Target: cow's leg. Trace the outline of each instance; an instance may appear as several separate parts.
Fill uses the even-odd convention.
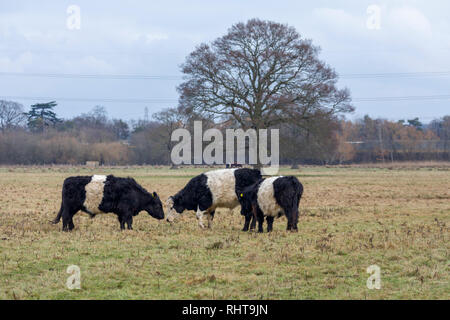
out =
[[[74,229],[73,219],[73,215],[79,210],[72,209],[72,210],[66,206],[65,206],[62,213],[63,226],[62,230],[65,231],[70,231]]]
[[[198,220],[198,224],[201,228],[205,228],[205,225],[203,221],[203,217],[207,214],[208,223],[208,227],[210,227],[212,218],[210,217],[209,216],[211,212],[215,209],[212,202],[212,199],[208,197],[204,196],[198,200],[196,216]]]
[[[128,216],[126,221],[128,230],[132,230],[132,226],[133,218],[130,214],[130,216]]]
[[[293,212],[293,219],[292,228],[294,232],[297,232],[298,230],[297,223],[298,225],[298,216],[299,214],[298,209]]]
[[[200,210],[200,208],[199,206],[196,213],[197,221],[198,219],[198,224],[200,227],[201,228],[205,228],[205,226],[203,222],[203,218],[205,211]]]
[[[125,220],[123,215],[121,213],[120,215],[119,213],[118,218],[120,225],[120,229],[123,230],[125,229]]]
[[[287,221],[287,229],[285,230],[289,231],[292,230],[293,226],[293,217],[292,212],[288,212],[286,215],[288,223]]]
[[[292,226],[291,220],[290,217],[287,217],[288,222],[287,220],[287,226],[286,230],[289,231],[291,230]]]
[[[258,222],[258,233],[263,233],[263,228],[264,216],[262,214],[258,214],[257,218]]]
[[[68,214],[65,214],[63,211],[62,217],[62,221],[63,225],[62,228],[63,231],[70,231],[69,226],[69,224],[70,218]]]
[[[256,223],[257,219],[254,215],[250,215],[249,218],[251,222],[250,225],[250,230],[254,230],[256,226]]]
[[[297,200],[295,204],[294,203],[293,212],[294,215],[293,228],[296,233],[298,230],[297,223],[298,225],[299,213],[299,205],[301,197],[301,193],[299,193],[296,200]]]
[[[267,227],[267,232],[271,232],[273,228],[273,224],[274,218],[273,216],[267,216],[266,218],[268,226]]]
[[[133,207],[128,204],[124,203],[120,203],[117,207],[114,213],[117,214],[120,225],[120,229],[123,230],[125,229],[125,223],[127,223],[128,227],[128,229],[131,229],[132,220],[130,223],[130,218],[132,219],[133,213],[135,210]]]
[[[252,215],[248,214],[246,215],[245,216],[245,221],[244,226],[242,230],[243,232],[244,230],[244,232],[249,230],[249,225],[252,218]]]
[[[256,205],[252,204],[252,211],[250,216],[251,220],[250,230],[254,230],[256,226],[257,216],[257,209]]]
[[[210,211],[206,211],[205,216],[206,214],[207,222],[208,222],[207,227],[210,228],[212,227],[212,222],[214,217],[215,211],[216,210],[212,210]]]

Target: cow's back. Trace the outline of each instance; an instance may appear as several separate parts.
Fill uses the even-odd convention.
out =
[[[284,213],[284,211],[277,202],[275,197],[275,193],[273,184],[275,180],[281,177],[272,177],[264,179],[260,185],[257,194],[257,202],[259,207],[264,214],[265,215],[277,217],[280,213]]]
[[[207,184],[212,194],[213,207],[220,207],[233,208],[239,205],[238,195],[244,188],[249,186],[262,178],[259,170],[244,168],[242,169],[223,169],[206,172],[205,174],[207,178]]]
[[[105,184],[107,177],[104,175],[93,175],[90,182],[85,187],[86,196],[83,206],[89,211],[95,214],[106,213],[99,209],[102,202],[104,193]]]
[[[207,185],[210,190],[212,194],[212,207],[220,207],[233,208],[238,205],[238,201],[235,190],[235,182],[236,182],[234,174],[235,169],[223,169],[219,170],[216,170],[204,173],[207,177]]]

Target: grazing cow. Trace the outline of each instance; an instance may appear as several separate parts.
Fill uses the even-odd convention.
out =
[[[197,176],[191,179],[183,189],[173,196],[168,199],[167,204],[168,211],[167,216],[167,221],[171,222],[185,210],[195,210],[199,226],[204,229],[203,216],[206,216],[210,229],[216,208],[221,207],[232,209],[239,205],[238,195],[247,187],[261,179],[261,172],[256,169],[242,168],[240,169],[223,169],[210,171]]]
[[[58,223],[62,216],[63,224],[63,231],[71,231],[74,227],[72,218],[80,210],[89,214],[92,218],[97,214],[114,212],[118,217],[121,230],[125,229],[126,222],[128,229],[132,229],[132,217],[137,215],[140,211],[145,210],[152,216],[157,219],[164,219],[164,214],[161,201],[156,193],[151,194],[142,187],[132,178],[121,178],[110,175],[95,175],[91,176],[76,176],[65,179],[62,190],[62,201],[60,209],[57,216],[53,221],[54,224]]]
[[[287,226],[287,230],[292,230],[297,231],[298,215],[298,207],[303,191],[303,187],[296,177],[292,176],[280,176],[263,179],[248,187],[239,195],[239,200],[242,208],[242,212],[245,213],[245,223],[243,231],[248,231],[251,219],[253,218],[251,229],[255,227],[256,219],[258,222],[258,232],[263,232],[263,222],[265,216],[268,224],[267,231],[272,231],[273,222],[275,217],[286,216],[288,221]]]

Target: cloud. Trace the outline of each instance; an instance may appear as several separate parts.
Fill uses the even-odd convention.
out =
[[[405,34],[424,37],[432,37],[432,27],[430,22],[427,18],[421,11],[416,8],[407,6],[402,7],[394,8],[388,11],[388,16],[387,16],[390,27]]]
[[[159,33],[147,33],[145,36],[146,42],[148,43],[156,41],[165,40],[169,39],[169,37],[167,34]]]
[[[14,58],[12,58],[8,56],[0,56],[0,70],[3,72],[23,72],[28,66],[32,66],[34,61],[33,56],[30,52],[25,52]]]
[[[304,36],[312,39],[314,44],[322,47],[321,58],[335,68],[340,74],[429,71],[446,71],[450,69],[450,24],[448,17],[450,2],[388,0],[366,1],[354,0],[342,1],[322,0],[312,3],[288,0],[277,3],[269,0],[249,1],[208,2],[204,0],[182,1],[176,0],[170,4],[154,1],[145,2],[132,0],[126,6],[121,2],[76,0],[81,9],[81,30],[67,30],[66,25],[68,2],[24,1],[0,1],[0,71],[9,72],[70,73],[99,73],[176,75],[183,60],[199,43],[213,40],[224,34],[233,23],[255,17],[286,23],[295,27]],[[177,99],[176,83],[165,81],[129,81],[40,79],[23,77],[0,77],[0,84],[3,94],[13,95],[60,96],[71,96],[76,92],[81,97],[163,97]],[[364,97],[397,95],[444,94],[448,92],[448,78],[394,79],[341,80],[350,88],[354,97]],[[372,3],[381,6],[381,30],[369,30],[366,25],[367,17],[367,6]],[[394,110],[380,106],[380,114],[403,112],[407,109]],[[372,112],[374,105],[370,103],[361,113]],[[131,105],[130,109],[143,111],[144,105]],[[90,109],[91,103],[76,103],[77,108],[82,105]],[[121,106],[117,106],[117,117],[122,111]],[[149,106],[156,109],[162,106]],[[279,10],[281,5],[286,10]]]
[[[115,72],[115,70],[109,63],[102,59],[92,56],[87,56],[77,59],[68,63],[65,63],[65,69],[73,73],[78,73],[82,72],[87,73],[104,73],[106,74]]]
[[[321,26],[334,32],[339,31],[344,31],[355,30],[354,27],[360,28],[364,28],[364,21],[363,16],[361,17],[354,15],[347,11],[342,9],[326,8],[318,8],[313,10],[313,16],[320,21]]]

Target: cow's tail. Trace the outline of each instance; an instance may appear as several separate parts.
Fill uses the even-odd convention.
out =
[[[63,203],[61,203],[61,206],[59,211],[56,217],[52,222],[54,224],[60,223],[59,222],[60,220],[62,215],[63,209]]]

